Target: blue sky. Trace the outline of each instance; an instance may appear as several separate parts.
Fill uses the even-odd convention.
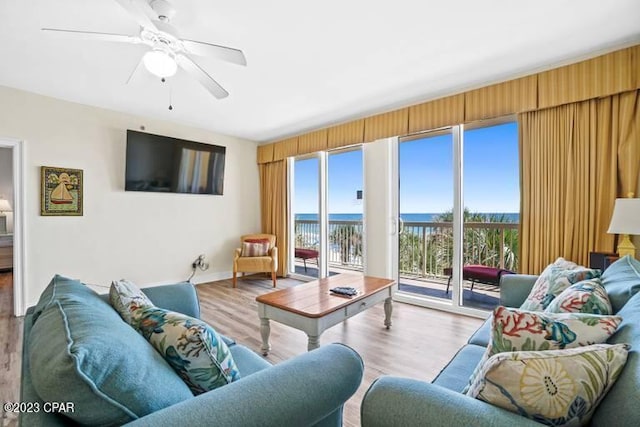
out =
[[[519,212],[519,169],[517,134],[517,124],[513,122],[501,125],[464,131],[464,172],[465,206],[473,212]],[[400,213],[438,213],[453,209],[453,148],[451,135],[440,135],[401,143],[399,151],[400,171]],[[356,202],[356,191],[362,189],[362,150],[332,154],[328,157],[329,180],[329,213],[362,213],[362,205]],[[295,196],[294,213],[317,213],[318,159],[310,159],[295,162]]]

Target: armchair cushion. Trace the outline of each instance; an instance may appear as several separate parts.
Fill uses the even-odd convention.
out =
[[[257,242],[253,242],[243,241],[242,246],[241,257],[262,257],[267,255],[269,251],[269,241]]]

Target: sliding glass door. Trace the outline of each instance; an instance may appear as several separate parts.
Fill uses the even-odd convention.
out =
[[[454,190],[452,177],[454,173],[453,152],[453,137],[451,129],[429,133],[411,138],[402,139],[398,146],[399,200],[399,234],[398,255],[399,287],[401,291],[444,301],[451,299],[452,292],[448,287],[448,279],[451,275],[453,255],[453,212]]]
[[[499,304],[499,282],[501,275],[518,270],[518,232],[520,196],[519,191],[519,177],[517,123],[509,122],[465,128],[463,155],[464,162],[463,173],[464,220],[463,229],[463,306],[468,307],[490,310]]]
[[[291,206],[290,221],[292,238],[289,257],[290,273],[313,278],[320,278],[339,273],[351,273],[362,274],[364,265],[363,254],[364,225],[363,216],[363,166],[362,151],[359,146],[346,149],[319,153],[290,160],[290,186]]]
[[[293,190],[291,215],[293,227],[294,245],[289,246],[295,251],[290,258],[294,261],[289,263],[291,272],[297,274],[316,278],[320,276],[321,255],[320,246],[320,178],[320,158],[315,156],[309,158],[293,159]]]
[[[329,152],[327,159],[328,173],[327,199],[328,223],[328,242],[327,249],[328,269],[330,275],[342,273],[363,273],[363,206],[362,202],[363,194],[363,164],[362,151],[359,147],[355,149],[351,149]]]
[[[432,132],[400,138],[397,149],[398,185],[398,243],[397,266],[400,291],[405,297],[450,307],[455,310],[490,310],[498,304],[500,276],[518,271],[519,177],[517,123],[504,121],[477,123],[467,127],[461,125]]]

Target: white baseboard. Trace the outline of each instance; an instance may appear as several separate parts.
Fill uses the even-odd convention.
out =
[[[208,273],[196,272],[195,276],[192,278],[191,282],[195,285],[216,281],[231,279],[233,274],[233,271],[224,271],[220,272],[216,272]]]

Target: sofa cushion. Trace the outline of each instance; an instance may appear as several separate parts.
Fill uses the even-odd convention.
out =
[[[468,341],[468,344],[472,344],[487,347],[489,344],[491,337],[492,317],[488,317],[485,321],[476,331],[471,337]]]
[[[640,262],[628,255],[610,265],[604,272],[602,276],[603,285],[607,291],[614,313],[618,313],[630,298],[640,290]]]
[[[567,313],[571,312],[588,313],[603,315],[612,314],[612,306],[606,291],[603,286],[600,278],[595,278],[582,281],[570,286],[554,299],[551,302],[544,311],[551,313]]]
[[[486,348],[481,346],[467,344],[461,348],[458,352],[441,371],[431,383],[444,387],[453,391],[460,392],[468,385],[468,379],[474,369],[479,363],[485,352]]]
[[[624,318],[617,331],[607,342],[611,344],[627,343],[631,345],[626,365],[621,375],[610,391],[599,406],[592,420],[592,426],[611,426],[614,419],[616,426],[640,426],[640,406],[636,398],[630,398],[637,395],[640,381],[640,293],[636,293],[617,314]]]
[[[144,336],[174,369],[195,395],[200,394],[227,384],[240,378],[240,373],[228,347],[220,336],[213,328],[203,321],[175,312],[152,306],[141,306],[132,311],[133,326]]]
[[[231,345],[229,348],[238,369],[241,374],[241,379],[272,366],[270,363],[248,348],[241,345]]]
[[[43,401],[74,402],[75,412],[65,414],[81,424],[100,425],[120,425],[179,402],[192,398],[193,394],[148,342],[120,319],[119,315],[93,291],[78,281],[56,276],[43,294],[37,306],[40,313],[28,336],[28,357],[33,387]]]
[[[572,425],[586,425],[595,409],[619,376],[625,364],[629,347],[625,344],[595,344],[595,345],[564,350],[511,352],[494,355],[487,361],[478,377],[471,386],[468,395],[519,414],[544,424],[557,426]]]
[[[542,311],[550,304],[552,300],[567,288],[573,284],[590,278],[600,277],[601,271],[583,267],[559,257],[555,262],[546,267],[536,281],[529,295],[520,308],[524,310],[538,311]]]

